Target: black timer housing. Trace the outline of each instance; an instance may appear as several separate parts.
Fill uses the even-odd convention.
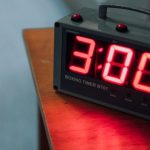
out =
[[[58,91],[89,101],[132,114],[148,119],[150,119],[150,23],[143,20],[142,23],[136,24],[139,21],[135,19],[132,21],[128,18],[118,19],[115,14],[111,14],[111,17],[107,17],[107,8],[117,8],[119,13],[120,9],[125,9],[129,11],[134,11],[148,15],[150,15],[150,11],[146,10],[122,6],[110,5],[104,4],[99,6],[99,12],[93,9],[88,8],[84,8],[74,14],[66,16],[55,23],[54,61],[54,88]]]

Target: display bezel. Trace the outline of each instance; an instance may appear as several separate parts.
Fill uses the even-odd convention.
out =
[[[66,30],[65,33],[65,39],[64,41],[67,41],[67,38],[68,34],[71,34],[83,36],[94,39],[99,40],[103,42],[115,44],[121,45],[126,47],[130,47],[134,49],[135,55],[136,55],[136,54],[140,57],[136,58],[134,58],[135,60],[134,64],[137,64],[137,66],[135,66],[132,64],[129,71],[131,72],[129,72],[130,76],[129,81],[129,85],[126,86],[126,85],[123,86],[127,88],[131,88],[131,87],[133,88],[132,85],[131,85],[133,80],[133,76],[134,78],[136,68],[138,68],[138,64],[141,57],[142,56],[138,54],[137,53],[143,54],[141,53],[144,52],[149,52],[146,50],[150,49],[150,48],[145,47],[134,44],[132,42],[130,43],[123,41],[121,41],[121,42],[112,38],[108,38],[108,37],[106,38],[105,36],[97,35],[99,36],[95,35],[97,36],[93,35],[87,35],[86,33],[82,32],[83,33],[79,32],[76,32],[73,30],[74,31],[70,30]],[[68,59],[67,61],[68,57],[71,57],[69,56],[65,56],[69,53],[67,52],[68,53],[64,56],[67,57],[64,59],[67,60],[65,63],[66,70],[67,70],[68,62],[69,64]],[[65,50],[68,50],[68,47],[65,43],[64,47]],[[137,90],[135,89],[133,89],[133,90]],[[96,78],[95,80],[97,81]],[[64,43],[66,42],[62,42]],[[135,57],[137,57],[135,56],[133,56]],[[135,71],[132,71],[133,70]]]
[[[110,107],[114,107],[121,110],[128,111],[132,113],[136,113],[140,115],[143,114],[149,116],[150,116],[149,106],[150,104],[149,100],[148,102],[148,106],[144,107],[141,106],[143,98],[148,99],[149,99],[149,95],[148,93],[144,93],[140,91],[134,89],[130,89],[126,87],[122,87],[113,84],[107,83],[101,80],[99,81],[86,76],[83,76],[72,72],[68,72],[65,68],[66,64],[66,55],[67,45],[65,41],[66,41],[67,37],[67,33],[69,33],[81,35],[91,37],[89,38],[99,37],[103,38],[103,40],[107,41],[111,41],[116,44],[117,43],[121,44],[125,46],[129,46],[134,48],[136,49],[140,49],[141,53],[148,49],[149,45],[142,43],[138,42],[124,38],[117,37],[110,34],[110,35],[103,33],[94,32],[89,30],[84,30],[76,28],[76,29],[69,27],[65,28],[63,28],[62,33],[62,45],[61,52],[62,50],[61,61],[61,85],[60,83],[61,90],[65,93],[69,93],[72,95],[86,99],[93,102],[102,104]],[[93,82],[108,88],[109,89],[105,90],[102,88],[98,90],[97,89],[93,89],[93,87],[88,87],[82,84],[76,83],[65,79],[65,75],[66,75],[83,80],[85,80]],[[134,97],[133,101],[129,101],[126,99],[122,99],[122,97],[128,94],[132,93],[133,97]],[[118,94],[122,93],[124,94],[118,96],[111,95],[111,94],[114,89]],[[94,95],[98,92],[100,92],[100,94],[96,96]],[[91,90],[91,93],[86,93]],[[133,107],[135,107],[133,111],[132,112]],[[100,99],[97,98],[100,97]],[[134,102],[134,103],[131,102],[135,101]]]

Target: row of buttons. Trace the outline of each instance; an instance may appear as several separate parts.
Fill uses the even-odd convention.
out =
[[[71,16],[71,20],[75,22],[82,22],[83,20],[83,18],[80,13],[76,13]],[[128,31],[128,29],[127,25],[123,24],[117,24],[116,26],[116,30],[120,32],[123,32],[124,33]]]
[[[132,95],[129,93],[127,93],[125,98],[123,99],[128,102],[133,102]],[[145,97],[143,97],[140,103],[141,105],[147,107],[148,105],[148,99]],[[111,90],[110,96],[113,97],[117,97],[116,92],[113,90]]]

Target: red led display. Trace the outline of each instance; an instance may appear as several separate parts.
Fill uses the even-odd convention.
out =
[[[74,42],[76,42],[73,50],[72,59],[74,59],[74,57],[77,57],[83,60],[84,60],[84,64],[83,66],[79,66],[78,64],[78,66],[73,64],[73,60],[71,63],[69,67],[70,70],[76,72],[83,74],[87,74],[89,71],[89,67],[90,69],[91,62],[95,47],[95,41],[92,39],[79,36],[76,36],[76,41]],[[82,43],[87,44],[88,47],[87,52],[82,52],[82,47],[81,49],[77,49],[76,47],[77,43],[78,42]]]
[[[120,46],[112,44],[112,46],[111,44],[108,50],[108,55],[106,59],[106,63],[105,63],[102,75],[103,79],[109,82],[114,83],[120,85],[124,84],[126,76],[127,76],[129,66],[130,66],[133,54],[133,50],[129,48],[123,47],[125,46]],[[124,55],[125,56],[123,61],[124,62],[120,63],[114,61],[115,56],[117,56],[116,53],[120,53]],[[110,73],[110,72],[113,68],[114,66],[117,67],[119,67],[120,71],[119,71],[118,75],[115,76]]]
[[[134,88],[136,88],[138,90],[145,92],[150,93],[150,84],[143,82],[142,84],[142,80],[143,76],[147,75],[150,79],[150,70],[146,70],[146,66],[148,63],[149,61],[150,63],[150,53],[144,52],[146,53],[143,53],[141,58],[140,61],[137,72],[136,71],[135,77],[133,83]]]
[[[137,54],[137,50],[134,48],[129,47],[121,44],[114,44],[110,42],[103,42],[103,40],[97,40],[93,38],[84,37],[84,36],[73,35],[68,39],[70,40],[69,44],[69,52],[68,57],[70,58],[67,66],[70,71],[75,73],[84,75],[89,76],[96,79],[105,81],[109,83],[118,85],[123,86],[130,86],[135,89],[143,92],[150,93],[150,53],[146,52],[141,52]],[[135,62],[135,58],[139,58],[136,60]]]

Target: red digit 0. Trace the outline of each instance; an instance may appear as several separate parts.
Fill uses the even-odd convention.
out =
[[[131,61],[133,57],[133,50],[130,48],[125,47],[113,44],[109,46],[108,53],[102,74],[102,78],[106,81],[120,85],[124,84],[128,71],[128,69],[131,63]],[[115,62],[115,58],[117,53],[120,54],[124,55],[124,61],[123,63],[117,62]],[[111,74],[111,69],[114,67],[118,67],[120,71],[119,71],[120,73],[116,76],[115,76]]]
[[[150,85],[143,83],[141,83],[142,77],[145,75],[149,75],[149,79],[150,77],[150,69],[149,71],[145,68],[147,63],[148,63],[149,60],[150,62],[150,53],[145,53],[147,52],[143,53],[141,58],[140,61],[137,72],[136,71],[135,77],[133,81],[133,87],[138,90],[145,92],[150,93]]]
[[[95,45],[95,41],[92,39],[80,36],[76,36],[75,42],[80,42],[84,44],[87,44],[88,46],[87,54],[86,52],[82,52],[82,49],[76,49],[76,47],[74,47],[72,57],[72,59],[76,57],[80,58],[81,59],[85,61],[83,62],[85,62],[83,66],[75,65],[74,65],[71,63],[69,67],[70,70],[74,72],[76,72],[82,74],[87,74],[89,71],[91,64],[92,57],[94,53]]]

